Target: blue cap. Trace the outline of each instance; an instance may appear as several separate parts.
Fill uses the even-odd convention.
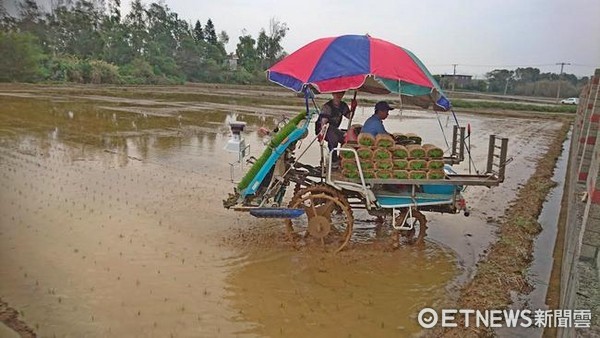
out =
[[[389,111],[395,109],[389,105],[386,101],[380,101],[376,103],[375,108],[375,112],[380,111]]]

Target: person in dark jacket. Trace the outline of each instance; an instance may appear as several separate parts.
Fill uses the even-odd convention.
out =
[[[317,132],[320,132],[321,127],[328,124],[327,134],[325,135],[325,139],[328,143],[328,147],[330,151],[338,146],[344,139],[344,133],[339,129],[342,121],[342,117],[350,118],[351,114],[351,108],[342,100],[345,93],[344,91],[341,92],[336,92],[332,93],[333,98],[323,105],[317,123]],[[337,152],[332,153],[332,160],[334,163],[338,162]]]

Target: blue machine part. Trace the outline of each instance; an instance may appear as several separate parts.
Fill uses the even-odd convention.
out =
[[[302,209],[284,208],[258,208],[248,211],[253,216],[259,218],[296,218],[301,216],[306,212]]]
[[[306,122],[301,127],[297,127],[280,145],[275,148],[270,156],[265,163],[245,189],[240,192],[241,196],[245,198],[256,193],[265,177],[266,177],[277,161],[289,146],[289,145],[302,137],[307,130],[311,115],[306,118]]]
[[[423,192],[429,194],[448,194],[452,195],[455,191],[459,192],[463,190],[463,186],[455,185],[447,184],[449,185],[422,185]],[[446,164],[444,167],[444,172],[447,174],[456,174],[456,173],[451,166]]]
[[[384,208],[392,208],[407,207],[415,204],[423,206],[426,205],[433,205],[450,204],[454,203],[454,197],[456,193],[461,191],[463,187],[459,185],[447,184],[442,185],[421,185],[422,192],[417,194],[414,198],[409,195],[377,195],[376,197],[379,204]],[[444,165],[444,171],[448,174],[457,174],[450,165]]]
[[[455,191],[459,191],[463,188],[461,186],[451,185],[422,185],[422,189],[424,193],[431,194],[443,194],[452,195]]]
[[[428,196],[421,196],[417,195],[414,199],[409,196],[388,196],[376,195],[377,201],[381,207],[386,208],[397,208],[413,206],[416,202],[417,205],[432,205],[449,204],[453,203],[453,194],[448,195]]]

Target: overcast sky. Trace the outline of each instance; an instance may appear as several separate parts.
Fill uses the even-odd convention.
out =
[[[512,69],[530,66],[538,68],[545,72],[560,72],[560,66],[555,63],[566,62],[571,64],[564,67],[564,72],[584,76],[591,76],[596,68],[600,68],[600,0],[428,0],[324,1],[308,0],[294,1],[272,0],[225,0],[217,1],[195,0],[162,0],[166,5],[184,19],[191,22],[199,20],[203,26],[210,17],[218,33],[223,30],[228,33],[231,42],[226,46],[227,52],[233,52],[243,29],[256,38],[261,28],[268,29],[270,17],[287,24],[289,31],[281,44],[289,54],[310,41],[323,37],[350,34],[366,34],[387,40],[410,50],[435,74],[453,74],[453,64],[457,64],[456,73],[480,76],[496,68]],[[128,12],[131,0],[122,0],[122,12]],[[142,0],[146,5],[152,1]]]

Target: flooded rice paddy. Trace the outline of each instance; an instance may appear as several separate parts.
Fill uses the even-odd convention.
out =
[[[20,313],[22,319],[40,336],[302,337],[393,337],[425,334],[415,320],[420,308],[453,304],[458,285],[470,277],[494,234],[496,226],[519,188],[532,173],[535,161],[545,149],[549,134],[560,127],[559,122],[458,114],[459,122],[471,125],[472,165],[484,171],[489,133],[510,138],[509,155],[512,159],[504,185],[491,189],[471,186],[465,193],[472,216],[427,213],[429,230],[423,247],[403,246],[394,252],[375,245],[352,245],[337,256],[315,248],[296,250],[285,240],[283,222],[259,219],[222,208],[222,201],[233,188],[229,164],[236,156],[222,150],[229,137],[228,121],[241,120],[249,123],[244,135],[254,157],[265,148],[256,130],[261,127],[273,128],[283,117],[302,110],[302,100],[285,91],[235,87],[225,88],[204,86],[123,88],[4,86],[0,88],[0,298]],[[416,132],[426,141],[446,148],[443,133],[451,139],[452,116],[406,110],[392,113],[385,124],[391,132]],[[357,227],[373,228],[372,218],[357,210]],[[371,113],[371,107],[359,107],[357,122],[363,122]],[[308,151],[304,162],[317,164],[318,151]],[[467,161],[456,168],[458,172],[468,172]]]

